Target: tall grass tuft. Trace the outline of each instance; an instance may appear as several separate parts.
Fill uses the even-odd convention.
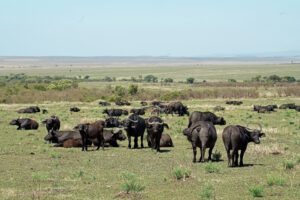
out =
[[[145,188],[146,187],[137,182],[135,175],[129,172],[122,172],[121,174],[121,178],[122,178],[124,182],[123,183],[121,186],[122,190],[124,190],[127,194],[131,192],[133,192],[135,193],[143,191]]]
[[[278,186],[282,186],[286,185],[286,179],[278,175],[269,175],[267,178],[267,184],[270,186],[276,185]]]
[[[212,196],[213,189],[213,185],[209,184],[210,185],[207,185],[201,190],[199,194],[201,198],[210,199]]]
[[[207,163],[206,163],[204,167],[206,172],[211,173],[215,173],[216,171],[216,173],[220,172],[221,168],[220,166],[215,163],[209,162]]]
[[[263,186],[258,185],[254,185],[254,186],[249,187],[249,193],[254,197],[263,197],[263,190],[264,190]]]

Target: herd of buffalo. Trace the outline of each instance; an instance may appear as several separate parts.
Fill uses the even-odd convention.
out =
[[[60,121],[58,117],[53,115],[41,122],[46,125],[47,133],[44,139],[51,143],[55,143],[55,147],[63,147],[67,148],[74,147],[82,147],[82,151],[87,151],[89,145],[97,146],[97,150],[101,147],[119,147],[117,140],[121,141],[128,139],[128,148],[131,148],[131,137],[135,138],[133,148],[138,148],[138,139],[140,136],[140,148],[144,147],[143,141],[145,129],[148,132],[146,138],[148,146],[160,152],[160,147],[175,147],[169,134],[163,133],[165,128],[169,129],[168,124],[163,121],[158,115],[163,113],[168,114],[178,114],[178,116],[189,115],[189,120],[188,127],[182,131],[192,145],[193,151],[193,162],[196,162],[197,147],[199,147],[201,153],[199,162],[204,162],[206,148],[209,149],[208,161],[212,159],[212,152],[217,139],[217,133],[214,125],[226,125],[226,120],[222,117],[217,116],[211,112],[203,112],[195,111],[190,114],[187,107],[180,102],[172,102],[166,105],[159,101],[153,101],[149,107],[147,102],[143,101],[139,103],[144,107],[137,109],[131,109],[129,112],[124,109],[104,109],[103,113],[109,116],[104,120],[98,120],[92,123],[79,124],[72,130],[60,131]],[[231,125],[224,128],[222,137],[228,158],[228,166],[243,166],[243,157],[249,142],[260,143],[260,137],[266,136],[262,131],[262,127],[258,123],[259,129],[252,129],[238,125]],[[19,118],[11,120],[10,125],[18,126],[17,130],[23,129],[27,130],[38,129],[39,125],[37,121],[27,118]],[[255,104],[253,110],[260,113],[271,112],[278,108],[277,105],[271,105],[263,106]],[[18,110],[18,113],[34,113],[41,112],[40,108],[36,106]],[[294,109],[300,112],[300,107],[292,103],[280,105],[279,109]],[[240,105],[244,102],[238,101],[227,101],[226,104]],[[140,117],[147,112],[151,112],[151,117],[147,119]],[[121,106],[126,105],[130,105],[130,103],[117,101],[115,104]],[[218,111],[226,110],[224,107],[217,106],[213,110]],[[80,108],[72,107],[69,112],[79,112]],[[98,105],[106,106],[110,106],[110,103],[101,101]],[[122,120],[118,119],[122,115],[129,115],[131,112],[130,116]],[[121,127],[126,131],[127,137],[122,133]],[[47,110],[43,109],[41,113],[46,114]],[[240,162],[238,163],[239,151],[240,149]]]

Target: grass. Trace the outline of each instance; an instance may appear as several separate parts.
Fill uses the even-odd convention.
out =
[[[212,198],[213,187],[214,186],[210,184],[208,185],[207,185],[201,190],[199,194],[201,198],[208,199]]]
[[[135,177],[135,183],[145,187],[141,192],[137,192],[144,200],[161,199],[197,199],[202,198],[199,193],[205,190],[206,183],[213,185],[211,196],[223,199],[249,199],[248,186],[244,183],[265,183],[270,174],[280,174],[286,180],[287,187],[275,186],[264,188],[264,199],[271,199],[280,194],[280,200],[296,199],[300,194],[299,164],[296,164],[297,158],[294,153],[300,152],[300,144],[294,141],[300,141],[300,134],[292,134],[292,130],[298,129],[300,122],[299,113],[293,110],[288,111],[295,124],[291,124],[285,118],[286,110],[278,110],[265,116],[251,111],[254,104],[280,104],[294,102],[300,104],[300,98],[259,98],[257,99],[241,99],[245,103],[240,106],[234,106],[226,105],[224,99],[192,100],[182,102],[189,107],[190,112],[197,110],[204,111],[213,111],[214,106],[219,105],[226,108],[226,110],[215,114],[222,115],[226,120],[228,125],[246,125],[246,121],[240,120],[251,114],[252,118],[246,119],[255,122],[268,123],[268,127],[262,127],[267,136],[261,139],[261,143],[257,145],[249,143],[244,159],[245,167],[233,168],[227,166],[227,156],[222,139],[222,132],[225,126],[216,126],[218,137],[213,153],[222,155],[219,162],[192,163],[193,153],[190,144],[181,132],[188,125],[188,116],[181,117],[161,115],[163,120],[169,125],[170,129],[164,131],[172,137],[175,148],[162,148],[162,153],[151,153],[151,149],[127,149],[128,141],[122,141],[119,148],[105,148],[105,151],[95,151],[94,147],[88,148],[92,151],[82,152],[80,148],[67,149],[54,147],[43,139],[47,133],[45,126],[40,124],[39,130],[17,131],[15,126],[8,126],[10,120],[19,116],[32,118],[40,122],[45,118],[54,114],[61,118],[61,130],[71,130],[76,124],[84,122],[92,122],[98,119],[104,119],[105,115],[101,113],[104,107],[99,107],[97,101],[88,103],[76,102],[49,102],[37,104],[39,106],[48,109],[49,113],[45,115],[40,113],[19,115],[16,110],[36,104],[0,104],[0,199],[32,199],[33,195],[40,199],[113,199],[121,192],[126,193],[126,189],[120,186],[126,182],[130,183],[130,179],[124,179],[120,177],[120,173],[130,171]],[[186,181],[177,181],[172,172],[177,167],[190,170],[190,178]],[[294,161],[294,170],[283,170],[282,160]],[[70,114],[68,109],[73,106],[79,107],[83,111]],[[41,175],[34,184],[33,180],[33,174]],[[133,107],[140,107],[139,102],[133,102]],[[212,173],[207,173],[206,168],[213,169]],[[143,118],[147,118],[151,115],[147,113]],[[278,150],[281,154],[271,154]],[[126,106],[122,109],[130,109],[131,107]],[[198,148],[197,157],[201,156]],[[209,154],[207,149],[205,159]],[[285,145],[290,148],[284,150]],[[219,172],[213,168],[220,168]],[[125,187],[130,189],[130,184]],[[293,184],[289,185],[289,179]]]
[[[173,176],[178,180],[182,179],[183,178],[185,179],[190,177],[191,175],[191,171],[190,169],[177,167],[178,168],[174,168],[173,171]]]
[[[122,178],[124,182],[121,185],[122,190],[128,194],[128,193],[133,192],[135,193],[143,191],[145,188],[146,187],[137,182],[135,175],[129,172],[122,172],[121,174],[121,178]]]
[[[286,179],[282,177],[279,175],[272,174],[274,175],[269,175],[267,178],[267,184],[270,186],[276,185],[277,186],[282,186],[286,185]]]
[[[207,162],[209,163],[206,163],[204,167],[206,172],[211,173],[216,173],[220,172],[221,168],[218,164],[211,162]]]
[[[256,197],[263,197],[264,195],[263,196],[264,187],[260,185],[253,185],[255,186],[250,186],[249,188],[249,192],[251,196]]]
[[[285,161],[284,160],[283,165],[286,170],[293,169],[295,165],[295,162],[293,161]]]

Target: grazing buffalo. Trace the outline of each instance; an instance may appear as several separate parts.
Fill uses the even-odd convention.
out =
[[[226,101],[226,104],[235,105],[240,105],[244,103],[241,101]]]
[[[144,115],[145,114],[145,110],[143,108],[141,109],[131,109],[130,112],[131,113],[138,115]]]
[[[128,148],[131,148],[131,137],[134,137],[134,148],[138,148],[138,137],[141,137],[141,148],[144,148],[143,142],[143,138],[146,126],[145,120],[139,116],[135,114],[132,114],[127,118],[123,120],[123,126],[125,131],[126,131],[128,139]]]
[[[42,109],[42,113],[45,114],[49,113],[48,112],[48,110],[44,109]]]
[[[254,129],[249,129],[249,128],[237,125],[235,126],[232,125],[228,126],[223,130],[222,137],[227,153],[228,161],[228,166],[230,166],[232,160],[232,165],[233,167],[238,166],[238,150],[241,150],[240,159],[240,166],[243,166],[243,157],[249,142],[253,142],[257,144],[261,143],[260,142],[259,138],[261,137],[265,137],[265,134],[263,133],[260,124],[260,130]],[[232,150],[232,154],[230,156],[230,150]]]
[[[139,103],[143,106],[147,106],[149,104],[146,102],[142,101]]]
[[[104,149],[104,142],[103,129],[105,125],[105,122],[101,120],[99,120],[95,122],[90,124],[90,123],[80,124],[74,128],[77,129],[78,129],[82,139],[82,145],[83,143],[82,150],[82,151],[86,150],[87,152],[88,140],[98,139],[98,145],[97,150],[99,150],[101,144],[103,151]]]
[[[121,129],[122,125],[122,121],[117,118],[110,117],[110,118],[105,119],[105,128],[109,128],[120,127]]]
[[[199,121],[197,122],[192,124],[192,126],[184,130],[183,129],[183,133],[191,143],[192,145],[194,158],[193,156],[193,162],[196,162],[197,147],[199,147],[201,152],[201,156],[200,157],[199,162],[204,162],[206,148],[209,148],[209,153],[208,160],[211,160],[212,151],[215,145],[217,138],[217,133],[215,128],[212,122],[204,121]]]
[[[118,100],[114,103],[119,106],[124,106],[125,105],[129,106],[132,105],[128,102],[123,102]]]
[[[214,110],[217,111],[221,111],[225,110],[225,108],[220,106],[218,106],[214,107]]]
[[[110,106],[111,104],[109,102],[101,101],[100,100],[99,105],[106,106]]]
[[[48,131],[48,133],[44,138],[44,140],[49,142],[52,143],[58,143],[54,146],[57,147],[62,147],[65,141],[70,140],[68,139],[77,140],[81,140],[81,136],[78,131],[56,131],[52,129]]]
[[[211,122],[215,125],[226,125],[226,122],[223,117],[219,117],[214,114],[215,113],[208,112],[204,112],[194,111],[189,117],[189,123],[188,127],[189,127],[194,123],[198,122],[199,121],[207,121]]]
[[[159,115],[165,113],[167,114],[167,109],[165,108],[155,108],[151,113],[151,115]]]
[[[296,106],[295,103],[290,103],[288,104],[283,104],[278,108],[281,109],[295,109]]]
[[[158,106],[162,104],[162,102],[160,101],[153,101],[152,100],[151,105],[156,106]]]
[[[118,117],[122,115],[128,115],[128,111],[127,110],[117,109],[104,109],[102,113],[105,114],[106,114],[111,117],[116,116],[114,117]]]
[[[300,106],[296,105],[298,106],[295,106],[295,110],[299,112],[300,112]]]
[[[165,127],[169,129],[168,125],[165,123],[163,121],[160,117],[155,116],[151,116],[146,122],[147,132],[148,135],[147,138],[150,142],[152,150],[155,149],[159,152],[160,150],[160,142],[164,128]]]
[[[40,112],[40,108],[37,106],[30,106],[30,107],[23,109],[18,110],[18,113],[35,113]]]
[[[70,108],[70,111],[73,112],[79,112],[80,110],[80,109],[76,107],[74,107]]]
[[[25,129],[26,130],[34,130],[38,129],[39,125],[37,121],[27,118],[22,119],[18,118],[17,119],[13,119],[10,123],[10,125],[14,125],[18,126],[17,130]]]
[[[53,115],[48,118],[42,121],[43,124],[46,124],[46,128],[48,132],[52,129],[55,131],[58,131],[60,128],[60,121],[58,117]]]
[[[176,113],[180,116],[184,116],[185,114],[189,116],[189,114],[187,106],[185,106],[180,102],[170,102],[172,103],[168,104],[167,109],[167,113],[170,114]]]
[[[169,134],[165,134],[163,133],[160,140],[160,147],[174,147],[174,145],[171,138]],[[149,135],[147,135],[147,137],[148,147],[152,147],[152,145]]]

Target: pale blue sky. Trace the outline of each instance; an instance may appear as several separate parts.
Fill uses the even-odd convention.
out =
[[[0,56],[139,56],[143,55],[150,56],[229,56],[251,54],[258,54],[268,52],[300,51],[300,0],[146,0],[47,0],[0,0]]]

